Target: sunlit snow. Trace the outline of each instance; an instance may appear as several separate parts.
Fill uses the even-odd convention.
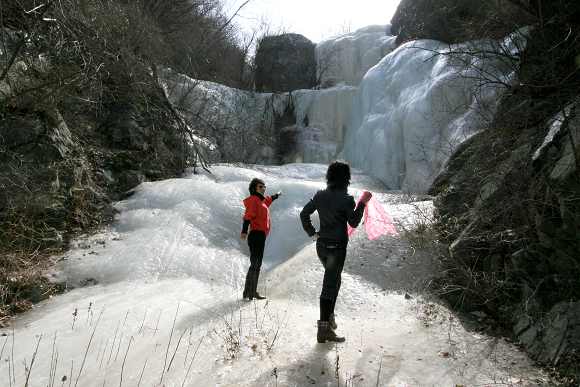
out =
[[[75,241],[75,247],[63,257],[55,277],[66,277],[71,285],[82,286],[42,303],[16,320],[12,328],[3,330],[0,339],[0,385],[6,386],[50,386],[322,386],[351,385],[362,386],[477,385],[507,383],[529,385],[542,376],[518,350],[501,340],[465,330],[460,320],[443,307],[423,299],[417,291],[424,287],[434,267],[431,257],[398,238],[383,238],[370,242],[360,229],[351,242],[337,308],[339,331],[348,338],[342,345],[316,344],[316,324],[322,272],[312,243],[300,228],[298,211],[323,184],[326,165],[295,164],[279,167],[218,165],[212,174],[188,175],[183,178],[140,184],[132,197],[115,205],[119,212],[113,225],[102,233]],[[242,203],[250,178],[264,178],[270,192],[283,191],[283,195],[271,206],[273,227],[266,249],[265,265],[259,288],[268,301],[241,302],[242,279],[249,264],[247,246],[238,239],[241,227]],[[401,233],[429,220],[432,207],[429,201],[416,202],[400,194],[383,191],[379,182],[357,172],[350,190],[356,197],[364,188],[371,189],[397,224]]]

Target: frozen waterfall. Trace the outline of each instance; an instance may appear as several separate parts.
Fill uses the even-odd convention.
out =
[[[367,27],[320,42],[316,47],[317,67],[317,73],[320,84],[324,87],[333,86],[342,83],[353,86],[358,86],[367,71],[381,60],[384,56],[395,48],[396,36],[390,36],[390,25],[378,25]]]
[[[426,190],[459,144],[486,125],[493,116],[499,98],[514,77],[514,63],[505,55],[494,54],[498,51],[515,55],[521,42],[517,33],[501,42],[484,41],[452,46],[431,40],[412,41],[401,46],[386,56],[366,74],[353,101],[352,116],[345,140],[343,156],[355,166],[380,179],[390,188],[419,192]],[[484,55],[474,55],[475,50]]]
[[[431,40],[410,41],[394,50],[395,37],[389,35],[390,26],[372,26],[321,42],[317,47],[318,73],[322,85],[331,84],[335,86],[318,90],[299,90],[288,93],[274,93],[262,94],[233,89],[210,82],[195,81],[180,75],[168,81],[170,93],[173,100],[204,122],[203,135],[212,139],[222,151],[222,160],[264,163],[312,162],[325,163],[336,158],[344,158],[354,166],[379,179],[389,188],[417,192],[426,191],[449,157],[461,142],[484,127],[494,114],[496,104],[507,85],[513,81],[516,59],[524,40],[522,33],[515,33],[500,41],[485,40],[455,45],[449,45]]]

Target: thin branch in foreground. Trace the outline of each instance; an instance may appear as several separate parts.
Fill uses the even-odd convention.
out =
[[[96,324],[95,325],[85,350],[84,356],[81,364],[77,378],[75,382],[75,387],[77,386],[83,370],[88,353],[93,339],[97,328],[104,312],[104,309],[102,309]],[[72,369],[71,371],[71,380],[72,378]]]
[[[146,367],[148,362],[148,358],[146,359],[140,374],[137,386],[138,387],[140,386],[144,373]]]
[[[51,356],[50,364],[49,377],[49,384],[48,382],[49,387],[52,386],[55,375],[53,370],[56,353],[55,352],[56,348],[56,344],[57,332],[56,333],[55,331],[52,345]]]
[[[174,360],[177,352],[178,350],[183,337],[187,331],[188,330],[184,330],[180,336],[178,342],[174,351],[171,359],[168,366],[167,367],[167,371],[169,371]]]
[[[171,343],[174,331],[176,321],[180,306],[179,304],[178,304],[174,318],[167,347],[166,350],[164,364],[161,377],[159,384],[161,385],[163,384],[162,382],[165,374],[167,363],[167,361],[169,350]]]
[[[122,385],[124,369],[126,361],[130,348],[132,342],[134,338],[132,335],[131,337],[128,344],[126,352],[124,356],[124,357],[121,368],[120,379],[119,387],[122,387]]]
[[[188,377],[191,370],[192,365],[198,351],[205,337],[205,333],[201,338],[195,350],[189,365],[185,376],[182,385],[182,387],[184,387]]]
[[[0,359],[2,358],[6,344],[7,344],[8,338],[10,336],[6,336],[5,339],[4,343],[1,350],[0,351]]]
[[[35,350],[32,357],[30,366],[27,373],[25,383],[25,387],[28,387],[29,383],[29,380],[32,370],[38,351],[39,345],[43,337],[41,333],[36,345]]]
[[[383,357],[381,353],[381,356],[379,364],[379,368],[377,374],[377,376],[376,387],[379,387],[380,385],[380,379],[382,367]]]

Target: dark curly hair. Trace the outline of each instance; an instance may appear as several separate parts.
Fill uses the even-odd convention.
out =
[[[256,189],[259,184],[265,185],[264,181],[258,178],[253,178],[255,179],[252,179],[249,185],[249,191],[251,195],[255,194],[257,191]]]
[[[351,176],[350,167],[348,163],[341,161],[335,161],[330,164],[327,170],[326,176],[327,184],[329,188],[339,188],[343,189],[347,188],[350,183]]]

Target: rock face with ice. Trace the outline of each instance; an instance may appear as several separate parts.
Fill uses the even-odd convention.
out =
[[[212,82],[195,80],[183,75],[168,70],[163,73],[164,85],[169,98],[192,124],[195,131],[201,137],[206,139],[214,161],[224,160],[257,163],[276,163],[280,161],[278,143],[279,133],[275,130],[277,121],[284,115],[290,103],[289,94],[255,93],[232,88]],[[216,149],[220,154],[214,156]]]
[[[352,116],[346,135],[343,156],[355,166],[380,179],[390,188],[421,192],[427,189],[457,146],[475,132],[484,127],[494,114],[497,101],[514,75],[513,63],[506,61],[502,55],[488,55],[482,56],[470,54],[476,50],[484,52],[502,52],[515,54],[521,45],[520,35],[517,33],[500,42],[484,41],[451,46],[432,40],[412,41],[401,46],[385,57],[366,74],[355,97]],[[479,77],[483,74],[492,81],[483,84]]]
[[[340,157],[382,181],[390,188],[421,192],[426,191],[449,157],[459,144],[484,126],[494,112],[496,102],[513,76],[514,65],[502,56],[488,54],[498,49],[505,54],[515,54],[522,44],[520,35],[515,34],[499,41],[484,40],[450,46],[430,39],[409,42],[393,50],[395,37],[388,35],[389,26],[372,26],[322,42],[317,47],[319,77],[324,84],[338,84],[333,87],[317,90],[301,90],[280,94],[265,94],[236,90],[212,83],[181,79],[177,84],[197,84],[192,92],[173,93],[175,101],[180,101],[183,108],[201,117],[207,124],[201,132],[212,139],[222,151],[222,160],[258,162],[325,162]],[[493,81],[482,85],[476,79],[484,73]],[[468,54],[480,51],[485,54]]]
[[[357,87],[367,71],[381,60],[384,56],[395,48],[395,36],[390,35],[390,25],[377,25],[363,28],[356,31],[322,41],[316,47],[317,71],[319,84],[323,88],[331,87],[341,83]]]
[[[265,37],[259,42],[255,59],[255,82],[256,90],[260,92],[284,92],[298,89],[315,87],[316,81],[315,45],[307,38],[298,34],[290,33]]]
[[[330,89],[316,90],[299,90],[292,93],[296,123],[296,157],[290,162],[312,162],[325,163],[335,158],[341,150],[343,139],[350,125],[352,109],[352,103],[357,91],[356,87],[342,85]]]

